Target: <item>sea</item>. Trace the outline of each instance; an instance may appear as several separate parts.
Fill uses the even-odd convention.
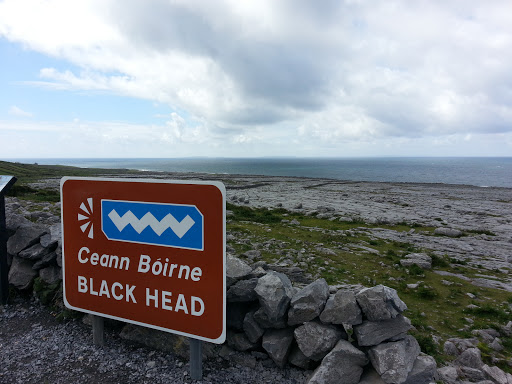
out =
[[[512,188],[512,157],[430,157],[332,158],[202,158],[79,158],[5,159],[9,161],[18,161],[24,163],[55,164],[82,167],[128,169],[192,173],[233,174],[327,178],[348,181],[401,182],[459,184],[483,187],[505,187]]]

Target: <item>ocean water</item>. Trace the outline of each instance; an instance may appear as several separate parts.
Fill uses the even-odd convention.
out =
[[[26,163],[56,164],[98,168],[124,168],[142,170],[180,172],[194,172],[218,174],[237,174],[283,176],[314,177],[354,181],[404,182],[427,183],[462,184],[486,187],[512,187],[512,157],[490,158],[473,157],[459,158],[423,157],[421,158],[256,158],[252,159],[242,158],[191,158],[169,159],[23,159],[10,159],[10,161],[18,161]]]

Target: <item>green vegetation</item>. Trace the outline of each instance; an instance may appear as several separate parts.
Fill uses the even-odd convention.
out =
[[[0,161],[0,175],[11,175],[16,177],[17,181],[10,190],[7,195],[38,202],[48,201],[49,202],[56,202],[60,200],[59,191],[54,188],[36,188],[28,184],[47,179],[58,179],[64,176],[71,176],[82,177],[108,175],[117,174],[133,174],[138,173],[138,171],[122,169],[104,169],[82,168],[68,166],[52,165],[25,164],[2,161]]]

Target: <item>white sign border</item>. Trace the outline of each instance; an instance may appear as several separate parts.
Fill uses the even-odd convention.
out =
[[[223,344],[226,339],[226,189],[224,183],[217,181],[195,180],[180,180],[137,178],[108,178],[86,177],[78,177],[66,176],[61,178],[60,184],[61,204],[61,230],[62,254],[63,299],[65,306],[73,310],[129,323],[166,332],[217,344]],[[157,326],[133,320],[76,307],[70,305],[66,298],[65,269],[64,219],[64,204],[62,204],[62,190],[65,182],[69,180],[121,182],[157,183],[162,184],[175,184],[208,185],[216,187],[221,193],[222,197],[223,233],[223,316],[222,333],[218,338],[212,339],[171,329]]]

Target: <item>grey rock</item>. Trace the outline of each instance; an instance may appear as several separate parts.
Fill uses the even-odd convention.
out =
[[[343,331],[335,326],[322,324],[318,322],[306,322],[306,323],[296,328],[294,332],[295,338],[300,349],[307,358],[318,361],[325,357],[341,338],[348,339],[347,334]]]
[[[320,316],[320,320],[325,323],[358,325],[362,323],[362,312],[356,300],[355,294],[351,291],[340,290],[335,295],[330,297],[327,302],[323,311]]]
[[[457,349],[458,352],[457,355],[461,353],[467,349],[476,347],[479,342],[480,341],[476,338],[468,338],[464,339],[458,338],[450,338],[446,341],[453,343]]]
[[[292,296],[290,303],[290,308],[288,312],[288,325],[295,325],[302,324],[308,321],[310,321],[319,316],[322,311],[329,296],[329,287],[325,279],[319,279],[308,285]]]
[[[50,228],[50,232],[52,241],[56,241],[59,247],[60,245],[61,247],[62,237],[62,227],[60,223],[59,223],[52,225]]]
[[[12,213],[8,214],[6,212],[6,228],[9,235],[10,236],[14,234],[20,226],[24,225],[29,226],[33,225],[33,223],[22,215],[10,212]]]
[[[356,296],[357,301],[367,319],[371,321],[387,320],[388,319],[394,318],[407,309],[406,305],[398,296],[396,290],[383,285],[379,285],[371,288],[366,288],[357,293]]]
[[[443,227],[439,227],[434,230],[434,234],[439,235],[451,237],[458,237],[462,236],[462,232],[460,230],[449,228]]]
[[[270,320],[267,314],[264,310],[264,309],[260,307],[254,314],[254,318],[260,327],[264,329],[272,328],[279,329],[286,328],[287,326],[287,321],[286,317],[283,317],[277,320]]]
[[[458,377],[458,373],[456,368],[452,366],[444,366],[446,367],[439,368],[437,369],[437,373],[440,380],[447,383],[452,383],[456,381]]]
[[[469,367],[465,366],[461,366],[459,367],[460,373],[460,375],[466,379],[467,379],[472,382],[476,382],[481,381],[486,379],[486,377],[483,371],[479,369]]]
[[[263,276],[267,273],[263,267],[259,266],[254,268],[249,276],[251,277],[249,278],[259,278]]]
[[[370,346],[377,345],[384,341],[406,332],[412,327],[409,319],[401,315],[391,319],[377,322],[365,321],[361,324],[353,327],[354,331],[354,335],[357,341],[359,346]]]
[[[226,281],[229,287],[238,280],[244,279],[246,277],[251,273],[252,269],[249,265],[240,259],[228,254],[226,260]]]
[[[501,341],[499,338],[495,338],[489,345],[490,348],[494,350],[499,352],[503,350],[504,348],[502,344],[501,345]]]
[[[253,261],[256,259],[260,259],[261,257],[261,251],[257,250],[250,250],[246,252],[242,254],[242,255],[246,257],[250,260]]]
[[[306,370],[310,368],[312,364],[312,360],[305,356],[298,346],[293,346],[288,359],[289,363],[293,365]]]
[[[285,318],[290,301],[293,295],[293,291],[291,283],[288,277],[281,273],[270,271],[264,276],[258,279],[258,282],[255,291],[258,297],[261,306],[271,322],[279,321]]]
[[[448,341],[445,342],[443,348],[443,352],[448,355],[454,356],[458,356],[460,352],[459,351],[453,342],[452,342],[448,340]]]
[[[262,346],[269,355],[276,365],[282,368],[285,366],[291,347],[293,339],[293,331],[288,328],[286,329],[278,329],[280,330],[271,329],[267,330],[263,336],[262,342]]]
[[[56,266],[49,266],[40,270],[39,271],[39,275],[44,282],[50,285],[57,283],[60,280],[62,280],[62,269]]]
[[[256,277],[251,279],[239,281],[229,287],[226,297],[228,302],[249,302],[257,300],[257,296],[255,290],[258,280]]]
[[[32,286],[33,281],[38,274],[33,268],[33,263],[29,260],[24,259],[17,256],[14,256],[11,267],[9,271],[8,278],[9,283],[21,290],[27,289]]]
[[[350,342],[342,339],[336,345],[325,357],[320,365],[314,372],[312,376],[307,383],[310,384],[358,384],[364,367],[368,362],[368,360],[363,352],[354,347]]]
[[[400,264],[405,267],[409,267],[413,265],[417,265],[419,267],[423,269],[431,269],[432,267],[432,260],[430,256],[424,253],[413,253],[406,255],[404,259],[400,260]]]
[[[58,243],[56,240],[52,239],[52,237],[50,233],[48,233],[40,237],[40,243],[43,247],[48,248],[55,249]]]
[[[53,251],[48,253],[44,254],[42,258],[34,263],[33,268],[35,270],[39,270],[48,266],[52,264],[57,257],[56,252]]]
[[[484,364],[481,357],[481,351],[477,348],[469,348],[464,351],[461,354],[454,362],[455,364],[468,367],[480,369]]]
[[[234,349],[238,351],[246,351],[257,348],[257,344],[251,342],[247,337],[245,333],[241,332],[236,332],[228,330],[226,338],[229,346]]]
[[[409,374],[404,384],[428,384],[434,381],[435,376],[437,371],[437,365],[435,359],[432,357],[424,354],[420,354],[416,359],[413,366],[412,370]]]
[[[34,261],[39,260],[45,255],[50,252],[44,247],[39,243],[37,243],[23,250],[18,253],[18,256],[23,258],[26,259]]]
[[[308,278],[302,269],[298,267],[294,266],[285,266],[272,264],[267,266],[271,270],[285,274],[292,282],[302,284],[308,284],[312,282],[310,278]]]
[[[486,364],[481,367],[481,369],[484,373],[488,379],[489,379],[497,384],[510,384],[509,380],[508,382],[507,374],[497,366],[493,366],[491,367]]]
[[[416,359],[419,355],[420,351],[419,345],[415,338],[409,335],[403,340],[395,342],[384,343],[374,347],[369,350],[369,356],[373,366],[380,375],[383,380],[387,383],[400,384],[405,382],[409,374],[412,370]]]
[[[7,242],[7,252],[12,255],[17,255],[21,251],[39,242],[40,237],[47,233],[47,230],[42,226],[34,224],[21,224],[17,229],[14,235],[9,238]]]
[[[250,311],[252,312],[247,313],[244,319],[243,325],[243,329],[247,336],[250,342],[256,343],[260,340],[264,333],[264,329],[261,328],[255,319],[254,316],[255,311]]]

